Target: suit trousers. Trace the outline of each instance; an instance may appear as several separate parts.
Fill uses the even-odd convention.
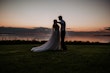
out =
[[[66,32],[65,31],[61,31],[61,47],[63,50],[67,50],[66,46],[64,41]]]

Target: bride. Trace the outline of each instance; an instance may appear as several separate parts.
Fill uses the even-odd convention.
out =
[[[48,41],[42,45],[37,47],[33,47],[31,50],[31,51],[36,52],[40,52],[50,50],[60,50],[60,40],[59,27],[57,23],[57,20],[52,21],[54,22],[52,30],[52,34],[49,40],[50,41]]]

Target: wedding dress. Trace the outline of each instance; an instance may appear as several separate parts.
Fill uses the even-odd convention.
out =
[[[47,42],[42,45],[37,47],[33,47],[31,50],[31,51],[36,52],[40,52],[50,50],[60,50],[60,39],[59,35],[60,37],[59,30],[59,26],[56,24],[58,23],[54,24],[53,23],[52,34],[50,38]]]

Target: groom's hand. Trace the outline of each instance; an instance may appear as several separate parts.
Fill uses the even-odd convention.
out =
[[[60,24],[62,23],[60,22],[56,22]]]

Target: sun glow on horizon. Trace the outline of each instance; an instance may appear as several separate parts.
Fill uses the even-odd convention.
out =
[[[91,1],[74,0],[29,0],[13,0],[8,1],[2,0],[0,3],[0,26],[9,27],[20,27],[27,28],[40,27],[44,27],[51,28],[53,23],[53,20],[56,19],[58,20],[58,16],[61,15],[62,15],[64,20],[65,20],[67,25],[66,25],[68,29],[66,30],[79,31],[96,31],[104,28],[105,27],[110,27],[110,1],[106,2],[108,1],[101,0],[103,1],[97,1],[99,0],[94,1],[90,0]]]

